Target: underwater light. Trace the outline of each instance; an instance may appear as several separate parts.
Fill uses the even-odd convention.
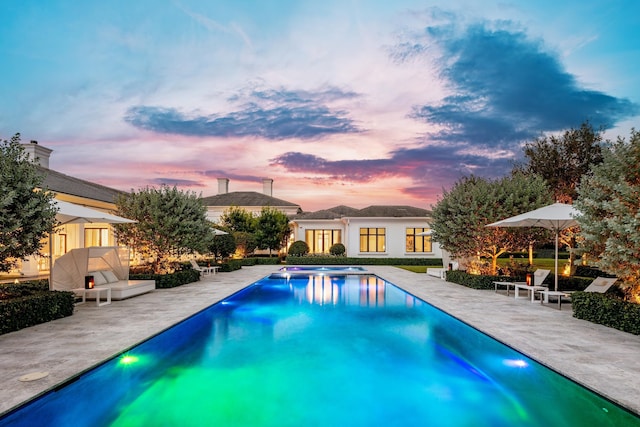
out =
[[[529,366],[527,362],[521,359],[506,359],[502,362],[506,365],[511,367],[524,368]]]
[[[136,356],[128,355],[124,355],[120,360],[119,364],[128,365],[135,363],[139,361],[139,358]]]

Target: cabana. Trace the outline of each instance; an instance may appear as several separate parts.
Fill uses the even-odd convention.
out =
[[[86,248],[73,249],[55,261],[52,272],[52,286],[54,290],[80,291],[85,289],[85,278],[92,277],[95,288],[110,288],[111,299],[120,300],[155,290],[155,280],[129,280],[129,250],[124,247],[90,247]]]

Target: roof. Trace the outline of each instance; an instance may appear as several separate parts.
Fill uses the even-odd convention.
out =
[[[314,212],[301,213],[295,216],[293,220],[324,220],[337,219],[342,217],[349,216],[354,213],[359,211],[358,209],[343,205],[340,205],[335,207],[327,209]]]
[[[343,218],[365,218],[378,217],[382,218],[399,217],[405,217],[418,218],[431,216],[431,211],[425,209],[409,206],[390,206],[382,205],[370,206],[360,210],[346,206],[342,205],[336,207],[320,211],[298,214],[292,219],[297,220],[329,220]]]
[[[299,205],[258,192],[248,191],[244,192],[231,192],[207,197],[200,199],[205,206],[218,206],[222,207],[231,206],[252,206],[259,207],[263,206],[280,207],[294,207],[299,208]]]
[[[397,206],[375,205],[374,206],[370,206],[360,210],[348,216],[351,217],[423,217],[431,217],[431,211],[424,209],[411,206]]]
[[[111,203],[115,203],[117,197],[125,192],[70,176],[61,173],[41,166],[37,166],[44,176],[43,185],[49,190],[54,192]]]

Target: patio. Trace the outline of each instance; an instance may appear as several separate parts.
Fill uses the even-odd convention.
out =
[[[252,266],[230,273],[206,276],[199,282],[171,289],[164,289],[102,307],[87,304],[78,306],[73,316],[0,336],[0,381],[4,385],[0,392],[0,414],[158,332],[201,310],[276,270],[277,266]],[[554,308],[488,291],[473,290],[423,274],[417,274],[394,267],[366,266],[368,270],[391,282],[507,344],[616,402],[640,413],[640,337],[573,318],[568,305],[561,311]],[[17,379],[29,372],[49,371],[48,377],[32,382],[21,382]]]

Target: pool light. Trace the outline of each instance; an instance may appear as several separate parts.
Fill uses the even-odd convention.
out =
[[[503,362],[506,366],[520,368],[524,368],[529,366],[529,364],[525,361],[521,359],[505,359]]]
[[[127,354],[127,355],[122,356],[119,362],[120,364],[125,365],[130,365],[139,361],[139,358],[136,356],[131,355]]]

